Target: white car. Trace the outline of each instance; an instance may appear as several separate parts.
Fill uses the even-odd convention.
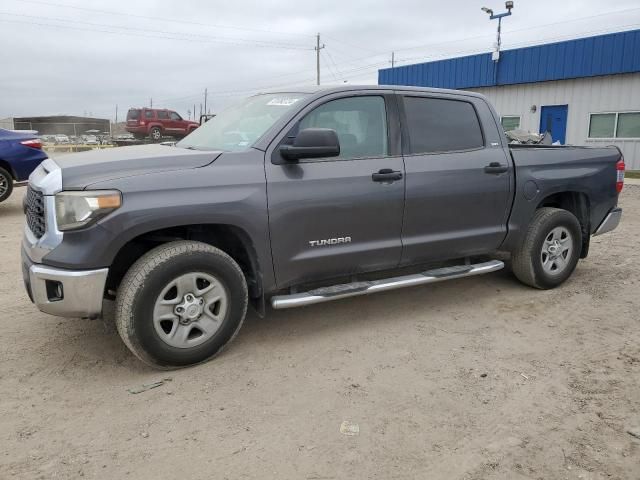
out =
[[[69,137],[67,135],[61,134],[56,134],[54,138],[55,143],[59,143],[57,144],[64,143],[70,143]]]

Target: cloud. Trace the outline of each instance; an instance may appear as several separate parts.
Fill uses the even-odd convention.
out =
[[[281,0],[218,2],[185,0],[82,2],[70,0],[5,0],[0,8],[0,40],[2,44],[2,73],[0,77],[0,116],[90,113],[113,119],[116,103],[122,113],[132,106],[148,105],[152,97],[155,106],[176,109],[183,114],[202,102],[204,89],[209,88],[209,103],[214,111],[236,98],[255,90],[315,83],[315,33],[322,32],[322,78],[324,82],[377,83],[377,69],[387,67],[393,50],[401,64],[492,49],[496,26],[480,10],[481,2],[463,0],[457,3],[428,0],[388,2],[326,0],[322,4]],[[594,0],[555,2],[547,0],[532,2],[519,1],[503,26],[503,48],[559,38],[629,28],[640,21],[640,11],[635,0],[615,2],[618,14],[595,15],[615,9]],[[486,5],[500,11],[502,2],[487,1]],[[561,22],[565,24],[536,27]]]

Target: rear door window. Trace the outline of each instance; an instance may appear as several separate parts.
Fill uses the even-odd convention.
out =
[[[164,120],[169,119],[169,115],[167,111],[160,111],[156,114],[158,115],[158,119],[162,119]]]
[[[154,117],[154,112],[150,110],[145,110],[144,115],[145,113],[145,119],[153,119]]]
[[[470,102],[437,98],[404,96],[404,103],[409,141],[409,154],[433,153],[470,150],[484,147],[484,141],[479,121],[474,107]]]

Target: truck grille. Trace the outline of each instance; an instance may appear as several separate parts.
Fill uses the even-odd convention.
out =
[[[43,194],[29,186],[26,195],[24,203],[27,225],[36,238],[40,239],[44,235],[46,226],[45,225],[45,214]]]

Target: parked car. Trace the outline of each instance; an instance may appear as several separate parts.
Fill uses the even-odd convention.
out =
[[[98,139],[95,135],[88,135],[84,136],[84,143],[87,145],[99,145],[100,143]]]
[[[59,316],[98,317],[105,297],[116,300],[116,326],[125,343],[143,362],[165,368],[199,363],[217,354],[239,332],[249,303],[263,316],[267,301],[276,309],[296,307],[399,288],[483,274],[504,268],[503,258],[510,253],[513,272],[522,283],[540,289],[554,288],[566,281],[589,250],[590,238],[617,228],[622,212],[617,203],[624,179],[624,157],[616,147],[593,148],[561,146],[509,145],[495,112],[483,95],[459,91],[403,87],[345,86],[337,88],[257,95],[221,113],[174,146],[148,145],[82,153],[44,162],[30,182],[22,255],[25,286],[33,302],[44,312]]]
[[[29,176],[44,159],[47,158],[47,154],[42,150],[42,142],[35,131],[20,131],[0,129],[0,203],[10,197],[13,190],[14,183],[25,182]]]
[[[70,143],[70,140],[68,136],[63,134],[56,134],[54,138],[55,143],[60,144],[66,144]]]
[[[178,138],[182,138],[190,133],[200,126],[198,122],[185,120],[175,111],[163,109],[141,108],[133,108],[128,111],[125,129],[139,138],[149,137],[153,142],[159,142],[163,136],[170,136]]]

